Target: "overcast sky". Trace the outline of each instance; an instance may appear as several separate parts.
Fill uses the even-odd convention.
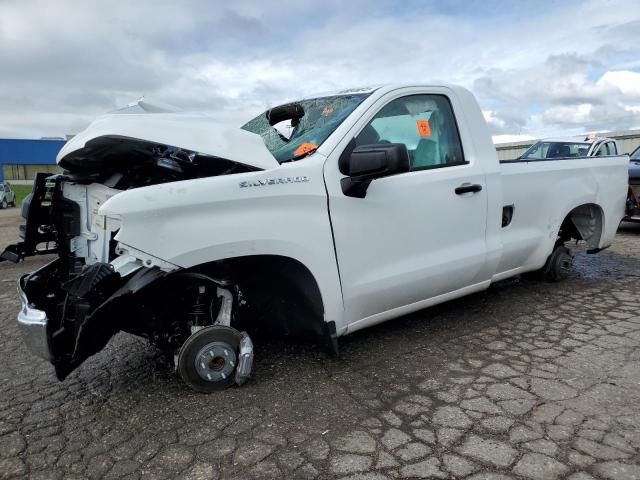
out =
[[[469,87],[476,95],[495,135],[524,135],[535,137],[591,131],[640,128],[640,0],[528,1],[476,0],[440,1],[363,0],[281,1],[138,0],[134,1],[0,0],[0,137],[34,138],[78,133],[96,116],[141,98],[205,112],[238,125],[271,105],[319,92],[380,83],[445,81]]]

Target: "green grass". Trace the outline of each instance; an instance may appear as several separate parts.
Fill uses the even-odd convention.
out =
[[[32,191],[32,186],[30,185],[13,185],[11,186],[16,195],[16,206],[20,206],[25,197]]]

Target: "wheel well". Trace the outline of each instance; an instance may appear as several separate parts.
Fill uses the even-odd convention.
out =
[[[305,265],[298,261],[289,257],[273,255],[259,255],[230,258],[201,265],[190,270],[204,273],[214,278],[229,282],[237,286],[239,293],[239,311],[235,319],[238,327],[250,330],[265,328],[276,329],[285,334],[301,335],[310,334],[327,338],[328,330],[332,327],[325,322],[323,301],[319,287],[313,275]]]
[[[589,248],[594,249],[598,248],[604,225],[604,215],[600,206],[591,203],[578,206],[569,212],[562,222],[559,233],[559,238],[563,243],[572,239],[579,240],[584,240]]]

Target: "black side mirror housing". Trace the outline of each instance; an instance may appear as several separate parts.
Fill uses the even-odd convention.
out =
[[[386,143],[355,146],[355,138],[350,143],[339,159],[339,171],[348,177],[341,179],[341,187],[345,195],[364,199],[368,187],[372,180],[400,173],[408,172],[410,168],[409,154],[405,144],[397,143]]]
[[[298,120],[304,116],[305,112],[303,106],[298,103],[293,103],[289,104],[283,105],[268,110],[265,115],[268,121],[271,126],[275,125],[280,122],[286,120]]]

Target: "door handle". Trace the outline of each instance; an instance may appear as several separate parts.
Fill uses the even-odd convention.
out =
[[[479,184],[475,184],[465,183],[455,189],[455,194],[460,195],[467,193],[476,193],[481,191],[483,187]]]

